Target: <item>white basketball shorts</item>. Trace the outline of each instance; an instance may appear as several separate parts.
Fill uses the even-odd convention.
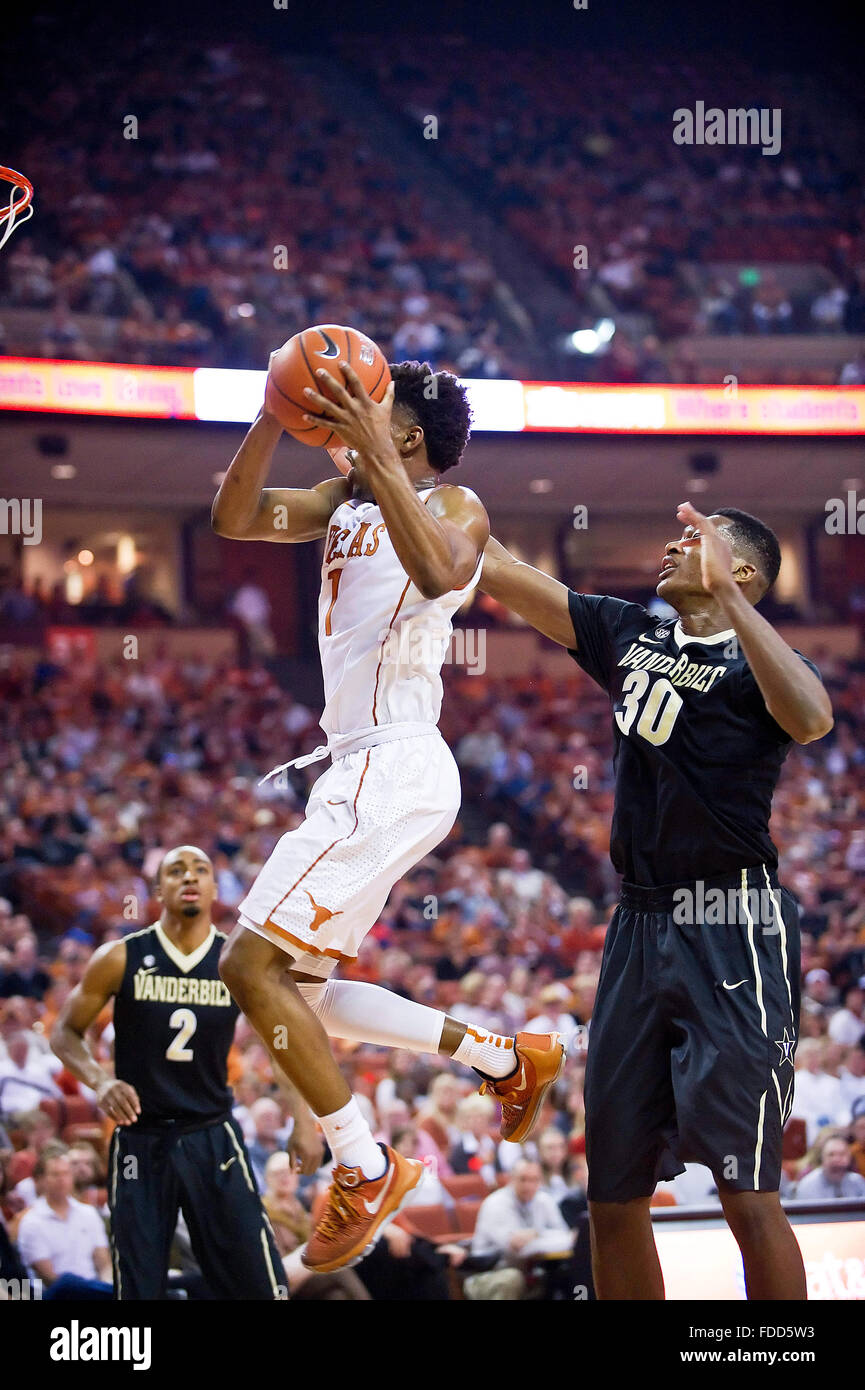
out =
[[[452,753],[437,730],[424,734],[383,742],[336,759],[312,787],[303,824],[282,836],[239,908],[241,924],[269,940],[294,958],[294,966],[299,972],[328,977],[339,962],[354,959],[365,936],[375,924],[394,884],[448,835],[459,810],[461,793],[458,769]]]

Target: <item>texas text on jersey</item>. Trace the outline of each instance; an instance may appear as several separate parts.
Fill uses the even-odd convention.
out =
[[[323,554],[319,608],[319,642],[326,703],[320,724],[330,738],[388,724],[411,723],[438,724],[442,700],[441,670],[452,631],[451,618],[476,586],[482,570],[482,558],[468,584],[427,600],[410,580],[397,555],[378,506],[372,502],[344,502],[333,512]],[[422,489],[418,495],[425,502],[434,489]]]
[[[642,606],[609,597],[569,592],[569,605],[577,642],[573,658],[611,696],[615,750],[616,808],[611,831],[611,859],[627,882],[649,886],[668,885],[727,874],[755,864],[777,867],[777,852],[768,833],[772,796],[791,738],[770,715],[733,629],[703,637],[687,636],[679,622],[654,619]]]

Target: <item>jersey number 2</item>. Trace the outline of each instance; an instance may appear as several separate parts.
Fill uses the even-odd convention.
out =
[[[168,1060],[183,1062],[193,1061],[193,1050],[186,1045],[195,1033],[197,1026],[197,1018],[193,1011],[189,1009],[182,1008],[174,1010],[169,1019],[169,1027],[180,1030],[167,1048],[165,1055]]]
[[[636,732],[652,745],[659,746],[667,742],[684,701],[668,680],[660,678],[653,683],[636,726]],[[649,686],[649,675],[645,671],[636,670],[629,673],[623,684],[623,708],[615,711],[615,720],[623,735],[628,736],[638,714],[641,700]]]

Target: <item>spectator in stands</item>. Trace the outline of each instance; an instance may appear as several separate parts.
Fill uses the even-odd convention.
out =
[[[0,972],[0,998],[9,998],[16,996],[41,1000],[51,983],[50,977],[40,964],[38,958],[38,944],[35,934],[28,932],[18,937],[13,948],[10,965]]]
[[[865,989],[858,983],[846,991],[841,1008],[834,1012],[829,1020],[828,1029],[829,1038],[851,1048],[865,1036]]]
[[[845,1118],[839,1079],[824,1070],[825,1044],[816,1038],[805,1038],[799,1045],[796,1053],[794,1096],[791,1117],[804,1119],[806,1123],[807,1143],[812,1143],[821,1129],[828,1125],[842,1123]]]
[[[272,655],[276,647],[270,625],[271,604],[265,590],[256,582],[254,570],[246,570],[241,584],[228,604],[228,613],[238,620],[246,636],[250,653],[256,657]]]
[[[854,1113],[854,1108],[858,1103],[865,1104],[865,1032],[857,1043],[848,1049],[839,1072],[839,1080],[841,1099],[850,1114]]]
[[[283,1147],[286,1138],[280,1106],[273,1100],[265,1096],[254,1101],[250,1108],[250,1115],[254,1129],[253,1137],[247,1146],[254,1173],[260,1189],[264,1186],[266,1165],[269,1158]]]
[[[572,992],[564,982],[557,982],[545,986],[538,993],[534,1001],[534,1010],[525,1025],[526,1031],[532,1033],[555,1031],[560,1032],[567,1048],[571,1047],[578,1025],[571,1009],[575,1006]]]
[[[12,1035],[7,1041],[8,1058],[0,1064],[0,1113],[8,1115],[20,1111],[35,1110],[44,1097],[58,1097],[61,1093],[54,1081],[46,1060],[30,1055],[29,1035],[23,1031]]]
[[[455,1118],[462,1133],[457,1143],[451,1148],[448,1161],[453,1174],[476,1174],[482,1177],[489,1187],[493,1186],[500,1170],[497,1153],[498,1145],[492,1134],[492,1127],[496,1118],[496,1109],[490,1098],[484,1095],[473,1094],[463,1098],[458,1105]]]
[[[94,352],[91,346],[85,339],[78,325],[70,312],[67,304],[59,297],[49,319],[40,346],[40,356],[47,358],[80,360],[85,361],[94,359]]]
[[[404,1156],[427,1162],[427,1172],[423,1182],[422,1201],[424,1205],[450,1205],[451,1201],[438,1176],[437,1166],[429,1157],[425,1146],[421,1140],[417,1129],[413,1124],[396,1125],[391,1132],[391,1146]]]
[[[753,294],[750,309],[751,326],[760,334],[788,332],[792,327],[793,307],[774,271],[765,271]]]
[[[839,384],[846,385],[865,385],[865,348],[863,348],[849,361],[843,365],[839,378]]]
[[[498,1255],[498,1267],[523,1267],[535,1257],[568,1252],[573,1248],[574,1234],[568,1227],[555,1200],[541,1189],[541,1171],[539,1163],[522,1157],[514,1166],[508,1184],[486,1196],[479,1209],[471,1246],[472,1255]],[[523,1283],[521,1295],[526,1291]]]
[[[105,1206],[105,1214],[107,1217],[107,1207],[104,1194],[100,1202],[100,1188],[104,1187],[106,1175],[95,1147],[87,1141],[79,1141],[69,1147],[68,1156],[72,1171],[74,1196],[80,1201],[94,1206]]]
[[[865,1103],[859,1113],[855,1114],[850,1130],[851,1139],[850,1143],[851,1167],[865,1178]]]
[[[850,1144],[843,1136],[830,1134],[823,1139],[820,1148],[820,1166],[799,1180],[796,1190],[796,1199],[819,1201],[865,1197],[865,1177],[851,1169],[852,1158]]]
[[[42,1280],[48,1298],[112,1298],[111,1263],[105,1226],[95,1209],[73,1198],[73,1175],[68,1156],[61,1154],[38,1159],[33,1176],[40,1185],[41,1194],[33,1206],[22,1216],[18,1230],[18,1244],[22,1259],[34,1276]]]
[[[541,1191],[547,1193],[559,1204],[571,1189],[570,1163],[567,1141],[560,1129],[548,1126],[539,1136],[537,1142],[538,1159],[542,1176]]]
[[[446,1157],[455,1144],[459,1142],[460,1134],[457,1118],[458,1105],[464,1091],[460,1081],[449,1073],[444,1072],[435,1077],[431,1085],[427,1102],[421,1109],[417,1118],[418,1129],[425,1132],[435,1145],[442,1160],[440,1171],[449,1172]]]
[[[831,984],[831,977],[828,971],[819,967],[808,971],[805,977],[805,987],[803,993],[803,1004],[810,1011],[822,1017],[828,1017],[836,1005],[837,999],[837,992]]]

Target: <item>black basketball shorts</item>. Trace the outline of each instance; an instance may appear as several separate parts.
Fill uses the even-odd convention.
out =
[[[796,901],[765,865],[758,865],[726,878],[654,889],[625,885],[605,941],[600,981],[589,1033],[585,1096],[589,1200],[623,1202],[651,1195],[657,1182],[683,1171],[685,1161],[707,1165],[722,1191],[777,1191],[780,1181],[783,1128],[792,1108],[795,1048],[798,1034],[800,955]]]

